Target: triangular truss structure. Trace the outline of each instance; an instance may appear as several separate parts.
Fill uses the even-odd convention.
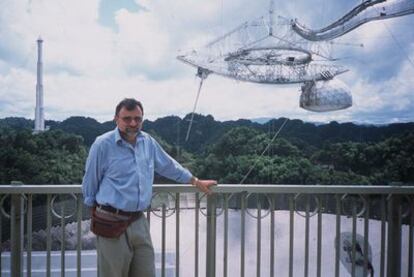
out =
[[[274,84],[288,84],[331,79],[335,76],[347,71],[343,66],[333,64],[330,54],[332,45],[325,41],[315,42],[305,39],[292,30],[291,20],[279,16],[275,19],[263,17],[245,23],[201,48],[176,57],[180,60],[196,67],[233,79],[252,82]],[[318,61],[314,61],[314,56],[318,56]]]

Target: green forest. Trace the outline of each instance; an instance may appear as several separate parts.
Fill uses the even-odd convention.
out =
[[[327,124],[308,123],[298,120],[289,120],[276,139],[271,141],[285,119],[274,119],[262,124],[246,120],[217,122],[211,115],[204,116],[196,114],[189,141],[185,141],[189,115],[184,118],[170,116],[151,121],[145,120],[143,129],[156,138],[168,153],[200,177],[217,179],[219,183],[238,184],[242,181],[246,184],[313,184],[336,185],[385,185],[400,181],[408,185],[414,183],[414,123],[402,123],[379,126],[331,122]],[[47,121],[48,131],[38,134],[32,134],[33,121],[22,118],[10,118],[0,119],[0,184],[8,184],[14,181],[20,181],[26,184],[79,184],[82,179],[84,166],[89,148],[97,136],[116,127],[112,121],[100,123],[91,118],[79,117],[71,117],[61,122]],[[156,182],[167,182],[161,178],[157,178]]]

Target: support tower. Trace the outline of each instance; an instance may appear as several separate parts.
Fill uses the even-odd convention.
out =
[[[35,120],[34,132],[36,133],[41,132],[45,130],[44,113],[43,89],[43,74],[42,51],[42,46],[43,40],[39,37],[37,41],[38,50],[37,71],[36,97]]]

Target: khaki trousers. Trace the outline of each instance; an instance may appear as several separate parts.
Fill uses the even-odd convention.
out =
[[[139,219],[130,224],[125,233],[118,238],[108,238],[97,236],[98,275],[100,277],[155,277],[155,270],[154,251],[146,218],[143,214]]]

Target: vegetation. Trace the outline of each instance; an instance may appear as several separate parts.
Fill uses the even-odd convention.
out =
[[[271,138],[265,133],[243,127],[233,129],[227,133],[215,144],[211,146],[205,159],[199,161],[198,171],[201,176],[211,176],[218,179],[222,183],[239,183],[253,167],[253,169],[243,183],[304,184],[371,185],[369,184],[383,185],[393,182],[414,182],[414,134],[408,134],[390,138],[376,143],[345,142],[337,143],[328,143],[320,148],[306,146],[301,142],[291,142],[284,138],[280,138],[271,143]],[[261,155],[269,144],[267,151]],[[306,151],[300,150],[305,147]]]
[[[87,151],[83,141],[82,137],[64,132],[59,130],[45,132],[35,135],[29,129],[17,130],[19,131],[5,128],[0,129],[0,183],[7,184],[12,181],[17,180],[27,184],[60,184],[79,183],[82,177]]]
[[[289,120],[277,139],[270,141],[285,119],[274,119],[263,125],[246,120],[218,122],[211,116],[196,115],[195,120],[189,141],[185,142],[188,115],[183,119],[173,116],[144,122],[144,130],[152,134],[165,150],[200,177],[216,178],[221,183],[240,183],[283,184],[304,184],[381,185],[393,182],[414,183],[414,123],[404,123],[381,126],[363,126],[350,123],[342,124],[335,122],[320,125],[303,122],[299,120]],[[114,128],[114,122],[99,123],[95,119],[80,117],[72,117],[62,122],[47,121],[50,131],[34,135],[30,129],[34,121],[18,118],[0,119],[0,183],[5,184],[17,180],[30,184],[40,184],[81,183],[88,148],[97,136]],[[157,177],[157,183],[166,181]]]

